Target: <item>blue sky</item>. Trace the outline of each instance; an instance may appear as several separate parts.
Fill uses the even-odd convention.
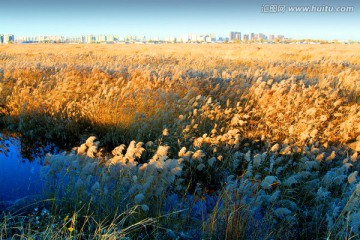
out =
[[[188,33],[213,33],[219,36],[228,36],[228,31],[239,31],[243,33],[260,32],[267,34],[283,34],[288,37],[297,38],[360,40],[360,3],[356,0],[330,0],[326,1],[304,0],[254,0],[250,1],[236,0],[224,0],[220,1],[208,0],[98,0],[60,0],[56,1],[46,0],[0,0],[0,33],[11,33],[17,36],[58,35],[74,36],[84,34],[114,34],[122,36],[133,35],[158,36],[162,38],[166,36],[181,36]],[[286,11],[282,13],[261,13],[262,6],[269,4],[281,4],[287,7],[292,6],[350,6],[354,7],[354,11],[350,13],[295,13]]]

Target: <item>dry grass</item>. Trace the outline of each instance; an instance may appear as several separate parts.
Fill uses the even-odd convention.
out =
[[[175,205],[188,209],[187,216],[182,215],[161,223],[167,229],[174,221],[180,223],[172,226],[175,231],[194,224],[203,231],[200,235],[216,238],[277,238],[291,239],[295,237],[321,239],[333,233],[336,226],[338,237],[352,238],[357,234],[359,199],[357,173],[360,144],[360,45],[185,45],[16,45],[0,46],[0,123],[3,129],[19,132],[29,141],[54,142],[69,149],[94,134],[101,142],[89,141],[77,148],[77,154],[50,156],[47,177],[53,181],[53,197],[62,196],[71,203],[99,195],[93,211],[101,220],[102,209],[95,206],[108,207],[107,214],[111,212],[111,204],[142,204],[145,217],[160,217],[171,193],[179,197]],[[121,144],[130,145],[124,156],[125,145],[110,154],[111,150]],[[72,185],[60,178],[51,179],[58,174],[71,179]],[[112,184],[116,184],[119,193],[107,190]],[[82,193],[74,187],[80,178]],[[205,213],[203,207],[210,202],[210,206]]]
[[[235,104],[260,77],[278,82],[291,77],[295,81],[302,80],[307,87],[310,85],[330,92],[337,91],[351,102],[358,102],[360,89],[359,76],[359,62],[358,45],[226,45],[156,45],[152,46],[124,45],[8,45],[0,47],[1,91],[0,106],[7,117],[5,126],[10,129],[9,121],[17,124],[11,127],[34,139],[40,135],[51,140],[61,139],[64,141],[73,140],[69,135],[85,134],[89,131],[96,134],[107,143],[115,145],[124,141],[149,139],[155,136],[167,125],[184,112],[184,107],[179,104],[184,97],[215,94],[222,104],[229,98]],[[125,136],[119,139],[109,133],[105,134],[104,128]],[[271,90],[267,92],[269,99],[262,97],[265,101],[276,101]],[[47,128],[45,132],[34,129],[37,125]],[[33,117],[28,116],[37,116],[38,122]]]

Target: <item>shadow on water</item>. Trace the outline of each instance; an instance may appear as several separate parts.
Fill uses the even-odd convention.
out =
[[[66,152],[71,151],[74,146],[79,146],[90,136],[96,136],[97,140],[101,143],[100,148],[103,148],[105,152],[111,152],[113,149],[121,144],[129,144],[132,140],[145,142],[152,141],[160,136],[164,125],[170,125],[174,122],[167,120],[162,121],[151,118],[147,121],[143,119],[134,118],[133,122],[129,125],[97,123],[93,123],[88,119],[80,119],[76,120],[68,118],[59,119],[44,113],[30,112],[20,116],[11,116],[7,114],[0,115],[0,131],[7,135],[13,133],[20,138],[21,150],[22,157],[32,161],[34,156],[43,155],[45,147],[47,152],[52,152],[58,149]]]
[[[35,158],[31,162],[21,156],[21,143],[19,138],[7,137],[0,134],[0,209],[9,207],[19,201],[42,193],[42,183],[40,175],[42,164],[42,158],[40,157]]]

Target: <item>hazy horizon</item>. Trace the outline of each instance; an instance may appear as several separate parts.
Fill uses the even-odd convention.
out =
[[[58,35],[71,36],[94,34],[111,34],[123,36],[130,35],[153,37],[181,36],[190,33],[200,34],[212,33],[218,36],[228,36],[229,31],[239,31],[245,34],[249,32],[280,35],[295,39],[302,39],[306,38],[330,40],[336,39],[341,40],[360,40],[360,32],[356,30],[360,24],[359,2],[353,0],[341,1],[319,1],[307,0],[303,1],[295,0],[284,2],[265,0],[250,2],[228,0],[220,1],[160,0],[151,1],[137,0],[133,1],[127,0],[105,0],[101,2],[90,0],[48,2],[43,0],[28,1],[24,0],[13,2],[3,2],[0,11],[2,22],[0,26],[0,33],[5,34],[10,33],[16,36]],[[353,12],[288,12],[290,6],[326,6],[335,7],[340,6],[353,7]],[[264,13],[264,6],[275,5],[285,5],[286,11],[275,13]]]

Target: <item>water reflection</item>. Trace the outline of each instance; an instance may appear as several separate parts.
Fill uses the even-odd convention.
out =
[[[0,202],[12,201],[32,195],[41,193],[41,187],[40,168],[41,170],[40,157],[31,162],[28,161],[21,156],[21,144],[20,140],[16,138],[6,137],[0,135]]]

